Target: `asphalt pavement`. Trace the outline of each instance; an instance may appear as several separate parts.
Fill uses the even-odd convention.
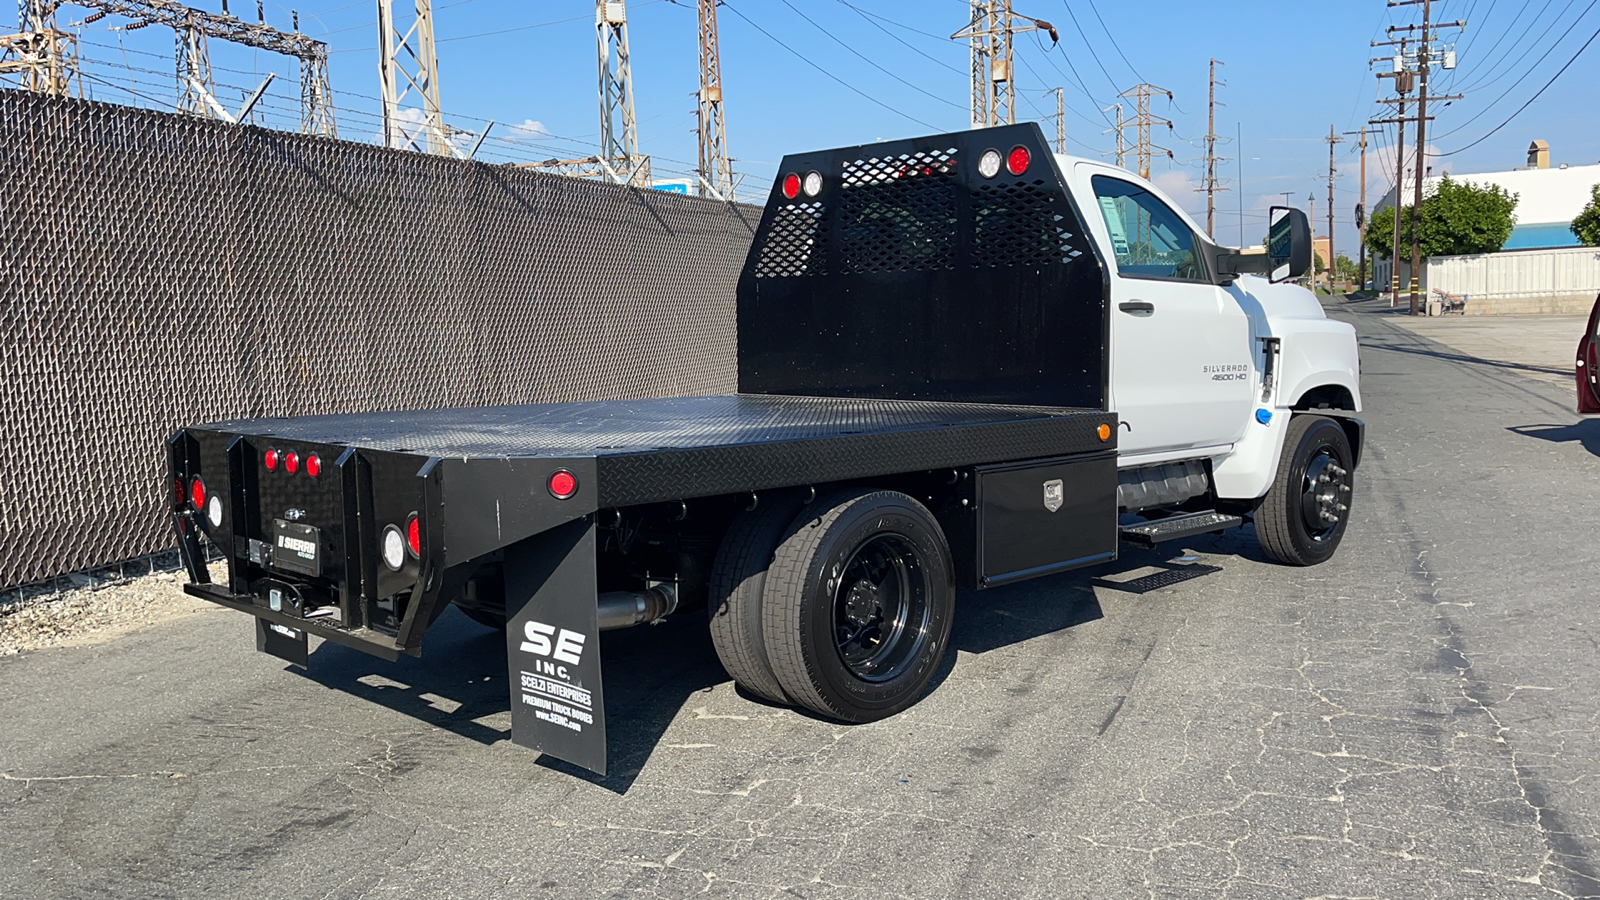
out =
[[[1600,627],[1595,607],[1600,506],[1600,421],[1578,420],[1569,388],[1461,354],[1401,327],[1375,306],[1328,300],[1361,330],[1368,439],[1347,539],[1331,563],[1303,570],[1266,563],[1249,531],[1126,556],[1120,564],[961,597],[952,664],[923,703],[888,721],[852,728],[757,702],[737,692],[721,672],[703,629],[691,620],[605,636],[613,775],[598,779],[512,745],[501,638],[450,612],[430,636],[423,659],[390,664],[323,644],[305,674],[255,652],[248,618],[217,609],[103,643],[0,658],[0,898],[761,897],[1284,897],[1509,898],[1600,896]]]

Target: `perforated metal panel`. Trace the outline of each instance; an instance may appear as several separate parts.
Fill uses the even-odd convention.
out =
[[[164,437],[182,425],[236,417],[724,393],[735,389],[734,286],[760,210],[125,107],[0,90],[0,322],[7,344],[0,361],[0,585],[11,585],[141,555],[172,544],[163,511]]]

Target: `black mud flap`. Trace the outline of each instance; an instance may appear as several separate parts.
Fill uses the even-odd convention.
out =
[[[512,711],[512,741],[605,776],[607,755],[598,625],[594,516],[590,516],[548,530],[509,549],[505,566],[506,601],[508,614],[507,645]]]
[[[306,631],[256,617],[256,646],[259,651],[264,652],[304,668],[308,668],[308,637]]]

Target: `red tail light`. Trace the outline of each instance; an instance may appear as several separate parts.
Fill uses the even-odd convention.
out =
[[[407,526],[407,546],[410,552],[413,557],[420,557],[420,523],[417,515],[412,515],[409,520]]]
[[[785,197],[792,200],[796,198],[800,192],[801,184],[800,178],[797,174],[791,173],[784,177],[782,184],[782,191]]]
[[[1031,154],[1024,146],[1016,146],[1010,152],[1007,158],[1007,168],[1011,174],[1020,176],[1026,172],[1031,162]]]
[[[283,460],[286,473],[295,474],[299,468],[299,458],[296,452],[290,451],[285,454]]]
[[[200,511],[204,509],[207,494],[203,481],[198,477],[193,479],[190,488],[190,499],[195,510]]]
[[[549,491],[555,498],[563,500],[571,498],[577,491],[578,486],[575,476],[567,470],[557,470],[550,478],[548,484]]]
[[[268,449],[263,456],[263,464],[268,471],[275,471],[278,464],[279,455],[275,449]]]
[[[319,456],[315,454],[311,454],[305,461],[305,470],[309,477],[319,477],[321,464]]]

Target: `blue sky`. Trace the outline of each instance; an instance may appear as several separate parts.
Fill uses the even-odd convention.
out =
[[[1173,0],[1015,0],[1016,12],[1051,21],[1062,34],[1059,47],[1034,34],[1018,36],[1019,120],[1053,115],[1052,87],[1066,86],[1068,151],[1087,156],[1109,155],[1115,143],[1101,110],[1141,79],[1173,91],[1152,108],[1176,127],[1156,140],[1173,151],[1175,161],[1157,160],[1152,177],[1202,220],[1205,196],[1191,191],[1201,174],[1209,58],[1222,60],[1217,126],[1226,192],[1219,196],[1218,239],[1258,241],[1267,208],[1287,193],[1299,207],[1315,192],[1318,222],[1326,221],[1327,130],[1354,131],[1376,112],[1380,84],[1368,62],[1386,26],[1420,20],[1418,8],[1389,8],[1382,0],[1185,2]],[[969,119],[966,45],[945,39],[967,22],[967,0],[728,0],[719,10],[729,145],[750,195],[762,195],[784,152],[965,128]],[[1591,93],[1600,76],[1600,39],[1512,123],[1483,137],[1528,101],[1600,26],[1598,0],[1435,0],[1436,20],[1469,20],[1457,43],[1459,67],[1434,85],[1469,97],[1436,111],[1429,142],[1434,152],[1459,151],[1429,163],[1461,174],[1521,166],[1532,138],[1550,141],[1554,163],[1600,163],[1600,122]],[[441,95],[448,123],[473,132],[491,118],[501,123],[482,155],[497,162],[592,154],[599,129],[592,3],[587,0],[435,0]],[[641,141],[661,178],[692,168],[698,62],[693,0],[630,0],[628,10]],[[342,137],[369,140],[378,132],[376,1],[309,0],[299,11],[301,30],[329,42]],[[115,17],[81,25],[88,88],[100,99],[158,105],[171,98],[171,33],[157,28],[118,32]],[[293,128],[298,100],[295,65],[274,55],[212,42],[219,96],[232,105],[269,70],[280,75],[261,111],[268,123]],[[1342,251],[1352,248],[1358,183],[1354,141],[1337,146],[1336,240]],[[1368,205],[1387,190],[1393,171],[1392,128],[1368,150]],[[268,21],[288,28],[291,5],[267,0]],[[60,24],[80,23],[86,11],[66,5]],[[254,18],[252,0],[232,0],[233,13]],[[220,11],[221,0],[190,0],[203,8]]]

